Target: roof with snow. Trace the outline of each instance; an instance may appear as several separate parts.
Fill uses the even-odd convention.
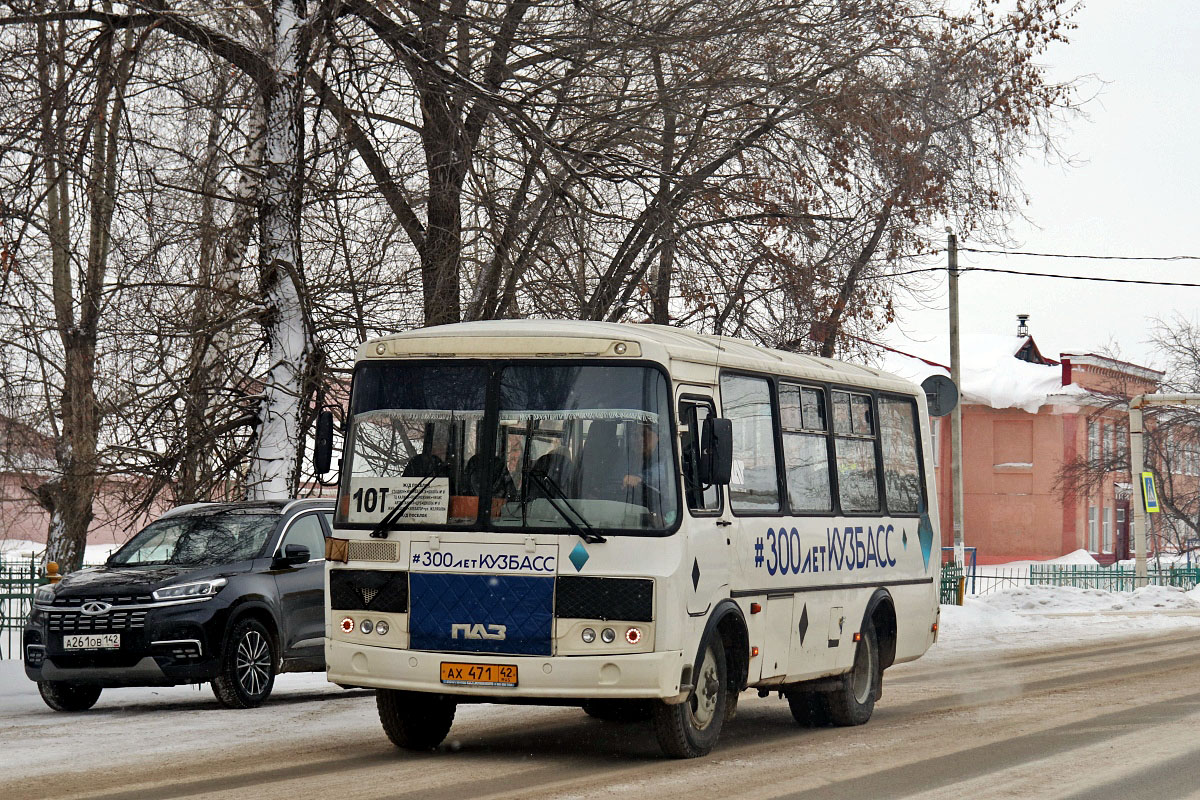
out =
[[[960,338],[960,352],[962,363],[960,393],[964,403],[983,405],[998,409],[1017,408],[1033,414],[1055,397],[1087,395],[1087,391],[1075,384],[1062,386],[1062,370],[1058,362],[1042,356],[1031,336],[988,334],[965,334]],[[885,369],[918,383],[932,374],[949,375],[949,367],[933,366],[925,360],[905,354],[891,352],[885,356]]]

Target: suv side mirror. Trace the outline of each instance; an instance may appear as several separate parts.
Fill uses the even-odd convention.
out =
[[[701,438],[701,450],[699,466],[699,479],[703,485],[726,485],[730,483],[733,458],[732,435],[732,421],[725,418],[709,417],[704,420]]]
[[[295,544],[288,544],[284,546],[283,555],[277,559],[277,562],[287,566],[294,566],[306,563],[311,559],[309,548],[303,545]]]
[[[315,439],[313,456],[314,470],[317,475],[323,475],[330,471],[333,446],[333,430],[334,426],[333,413],[325,409],[318,414],[316,422]]]

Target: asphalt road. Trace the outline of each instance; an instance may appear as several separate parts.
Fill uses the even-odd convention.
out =
[[[30,797],[166,800],[170,798],[395,798],[429,800],[472,798],[748,797],[793,800],[853,798],[1200,798],[1200,634],[1176,633],[1138,640],[985,659],[903,665],[886,673],[885,694],[868,725],[850,729],[805,729],[795,726],[784,701],[746,693],[718,748],[703,760],[675,761],[660,756],[651,732],[641,725],[598,722],[570,708],[502,707],[482,713],[463,712],[442,749],[425,755],[396,751],[364,712],[349,726],[318,726],[309,734],[300,723],[275,736],[244,739],[233,725],[201,755],[171,749],[152,759],[115,760],[104,770],[73,771],[69,759],[53,777],[7,780],[0,790],[4,800]],[[374,704],[369,696],[358,694],[297,700],[313,706],[316,720],[323,704]]]

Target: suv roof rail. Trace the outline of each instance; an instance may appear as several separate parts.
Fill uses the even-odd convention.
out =
[[[307,497],[309,498],[292,499],[285,504],[282,509],[282,514],[286,512],[297,505],[305,503],[327,503],[331,505],[335,502],[333,498],[319,497]]]
[[[158,518],[163,519],[172,517],[178,514],[185,513],[201,508],[219,505],[218,503],[208,502],[198,502],[178,506],[169,509]]]

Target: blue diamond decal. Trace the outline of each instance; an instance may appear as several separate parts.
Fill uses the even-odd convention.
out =
[[[925,567],[927,571],[929,567],[932,546],[933,534],[931,523],[927,514],[922,513],[919,522],[918,531],[918,535]]]
[[[902,530],[902,544],[904,549],[907,550],[907,545],[908,539],[906,530]]]
[[[575,567],[577,571],[580,571],[589,559],[589,555],[582,542],[578,542],[569,555],[569,559]]]

